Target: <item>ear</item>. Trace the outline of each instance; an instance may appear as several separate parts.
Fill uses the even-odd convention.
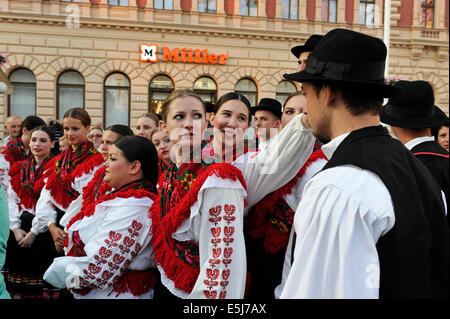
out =
[[[336,103],[338,96],[338,94],[336,90],[334,90],[329,86],[325,86],[321,91],[320,93],[323,94],[322,96],[324,104],[327,106],[334,106]]]
[[[141,162],[136,160],[131,163],[130,162],[129,171],[130,175],[136,175],[140,173],[141,171]]]
[[[166,131],[166,123],[164,121],[160,120],[158,123],[159,128],[164,131]]]
[[[52,141],[51,144],[51,148],[54,148],[55,144],[55,141]]]
[[[274,123],[274,124],[276,128],[280,128],[281,123],[281,119],[277,119]]]
[[[211,112],[210,114],[210,118],[209,121],[212,126],[214,126],[214,124],[215,114]]]

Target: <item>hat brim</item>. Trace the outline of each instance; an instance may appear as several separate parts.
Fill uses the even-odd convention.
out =
[[[388,103],[384,105],[380,114],[380,121],[385,124],[398,127],[407,128],[415,128],[419,129],[424,128],[430,128],[447,124],[448,125],[449,121],[447,116],[441,109],[434,105],[434,115],[429,118],[401,118],[395,117],[390,114],[386,111],[387,108],[394,105]]]
[[[269,111],[277,116],[281,118],[282,114],[282,112],[269,107],[261,106],[253,106],[251,109],[251,114],[254,115],[255,115],[256,111],[264,110]]]
[[[291,48],[291,51],[292,53],[297,59],[300,58],[301,53],[308,51],[312,51],[312,48],[308,47],[310,46],[303,45],[299,45],[301,46],[298,46]]]
[[[319,75],[312,74],[307,72],[304,70],[294,73],[289,74],[285,74],[282,76],[286,79],[302,83],[305,82],[321,83],[328,84],[346,84],[354,86],[354,87],[370,89],[374,96],[378,97],[389,98],[393,97],[397,95],[401,92],[401,88],[391,85],[386,84],[383,82],[370,81],[356,80],[347,79],[343,80],[326,78]]]

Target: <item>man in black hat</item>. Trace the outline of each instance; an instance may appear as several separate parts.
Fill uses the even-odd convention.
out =
[[[309,56],[316,45],[323,37],[324,36],[320,35],[314,34],[307,39],[304,45],[297,46],[292,48],[291,51],[298,60],[299,67],[298,71],[302,71],[306,66],[308,56]]]
[[[280,102],[274,99],[270,98],[264,98],[260,100],[257,106],[252,106],[252,115],[254,115],[254,120],[256,131],[258,138],[257,148],[261,148],[266,147],[271,138],[275,136],[278,133],[281,122],[282,110],[282,106]]]
[[[293,250],[288,246],[287,257],[292,257],[291,269],[283,279],[281,298],[448,298],[449,248],[448,228],[445,218],[445,209],[439,186],[421,161],[415,157],[381,125],[379,119],[383,98],[396,96],[401,89],[384,83],[384,73],[387,50],[385,45],[380,39],[360,33],[343,29],[335,29],[326,34],[309,56],[305,70],[283,77],[302,83],[307,100],[307,120],[301,115],[301,120],[306,126],[310,125],[316,136],[332,139],[321,148],[329,160],[322,170],[309,180],[304,188],[301,200],[294,217],[294,231]]]
[[[434,105],[434,93],[430,84],[425,81],[402,81],[397,82],[395,85],[402,88],[402,92],[398,95],[390,99],[383,109],[380,115],[381,122],[389,124],[394,135],[415,155],[424,163],[434,176],[438,182],[447,199],[449,198],[449,153],[437,143],[431,133],[431,127],[448,124],[448,119],[444,112]]]

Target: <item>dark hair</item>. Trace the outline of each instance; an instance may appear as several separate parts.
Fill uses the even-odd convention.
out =
[[[24,128],[25,128],[29,131],[33,130],[35,127],[42,126],[46,126],[46,124],[44,120],[39,117],[35,116],[27,116],[22,122],[20,132],[20,136],[22,136],[23,127]]]
[[[237,92],[230,92],[221,96],[214,106],[213,114],[214,113],[216,115],[222,105],[227,102],[231,100],[238,100],[244,103],[246,106],[248,110],[248,121],[250,124],[252,118],[251,114],[251,104],[247,98],[242,94]]]
[[[130,136],[134,135],[133,131],[127,126],[119,124],[114,124],[105,129],[105,131],[111,131],[121,136]]]
[[[376,115],[380,114],[382,107],[383,102],[383,98],[375,95],[371,89],[364,88],[347,84],[338,84],[310,82],[318,95],[322,88],[329,86],[332,90],[339,91],[342,99],[346,106],[349,112],[354,116],[365,114],[371,114]]]
[[[446,124],[434,127],[431,128],[431,133],[434,137],[436,142],[438,141],[438,137],[440,129],[443,127],[449,127],[449,124],[448,123]]]
[[[121,150],[124,156],[130,163],[137,160],[141,163],[141,168],[145,179],[148,179],[153,185],[155,190],[158,179],[158,157],[156,149],[153,144],[150,140],[144,137],[138,136],[125,136],[120,138],[113,144]]]
[[[180,90],[176,90],[171,93],[162,104],[162,109],[161,116],[163,121],[166,122],[170,104],[176,99],[182,97],[193,97],[197,99],[201,102],[204,112],[205,116],[206,114],[206,108],[204,103],[200,97],[193,91],[188,89],[182,89]]]
[[[30,136],[36,131],[42,131],[48,134],[52,142],[55,141],[55,136],[54,132],[52,128],[44,125],[40,125],[42,126],[38,126],[31,130]]]
[[[90,126],[91,124],[91,119],[88,113],[88,112],[81,108],[72,108],[65,112],[63,119],[68,118],[72,118],[80,120],[83,126],[86,127]]]

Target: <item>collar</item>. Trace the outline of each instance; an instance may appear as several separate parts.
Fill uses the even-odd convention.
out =
[[[409,149],[410,150],[416,146],[424,142],[433,141],[435,140],[433,136],[422,136],[424,137],[419,137],[411,140],[405,144],[405,147]]]
[[[321,148],[325,155],[328,159],[332,159],[331,158],[338,147],[341,143],[350,133],[351,132],[347,132],[333,139],[329,142],[326,144],[322,145],[322,148]]]

